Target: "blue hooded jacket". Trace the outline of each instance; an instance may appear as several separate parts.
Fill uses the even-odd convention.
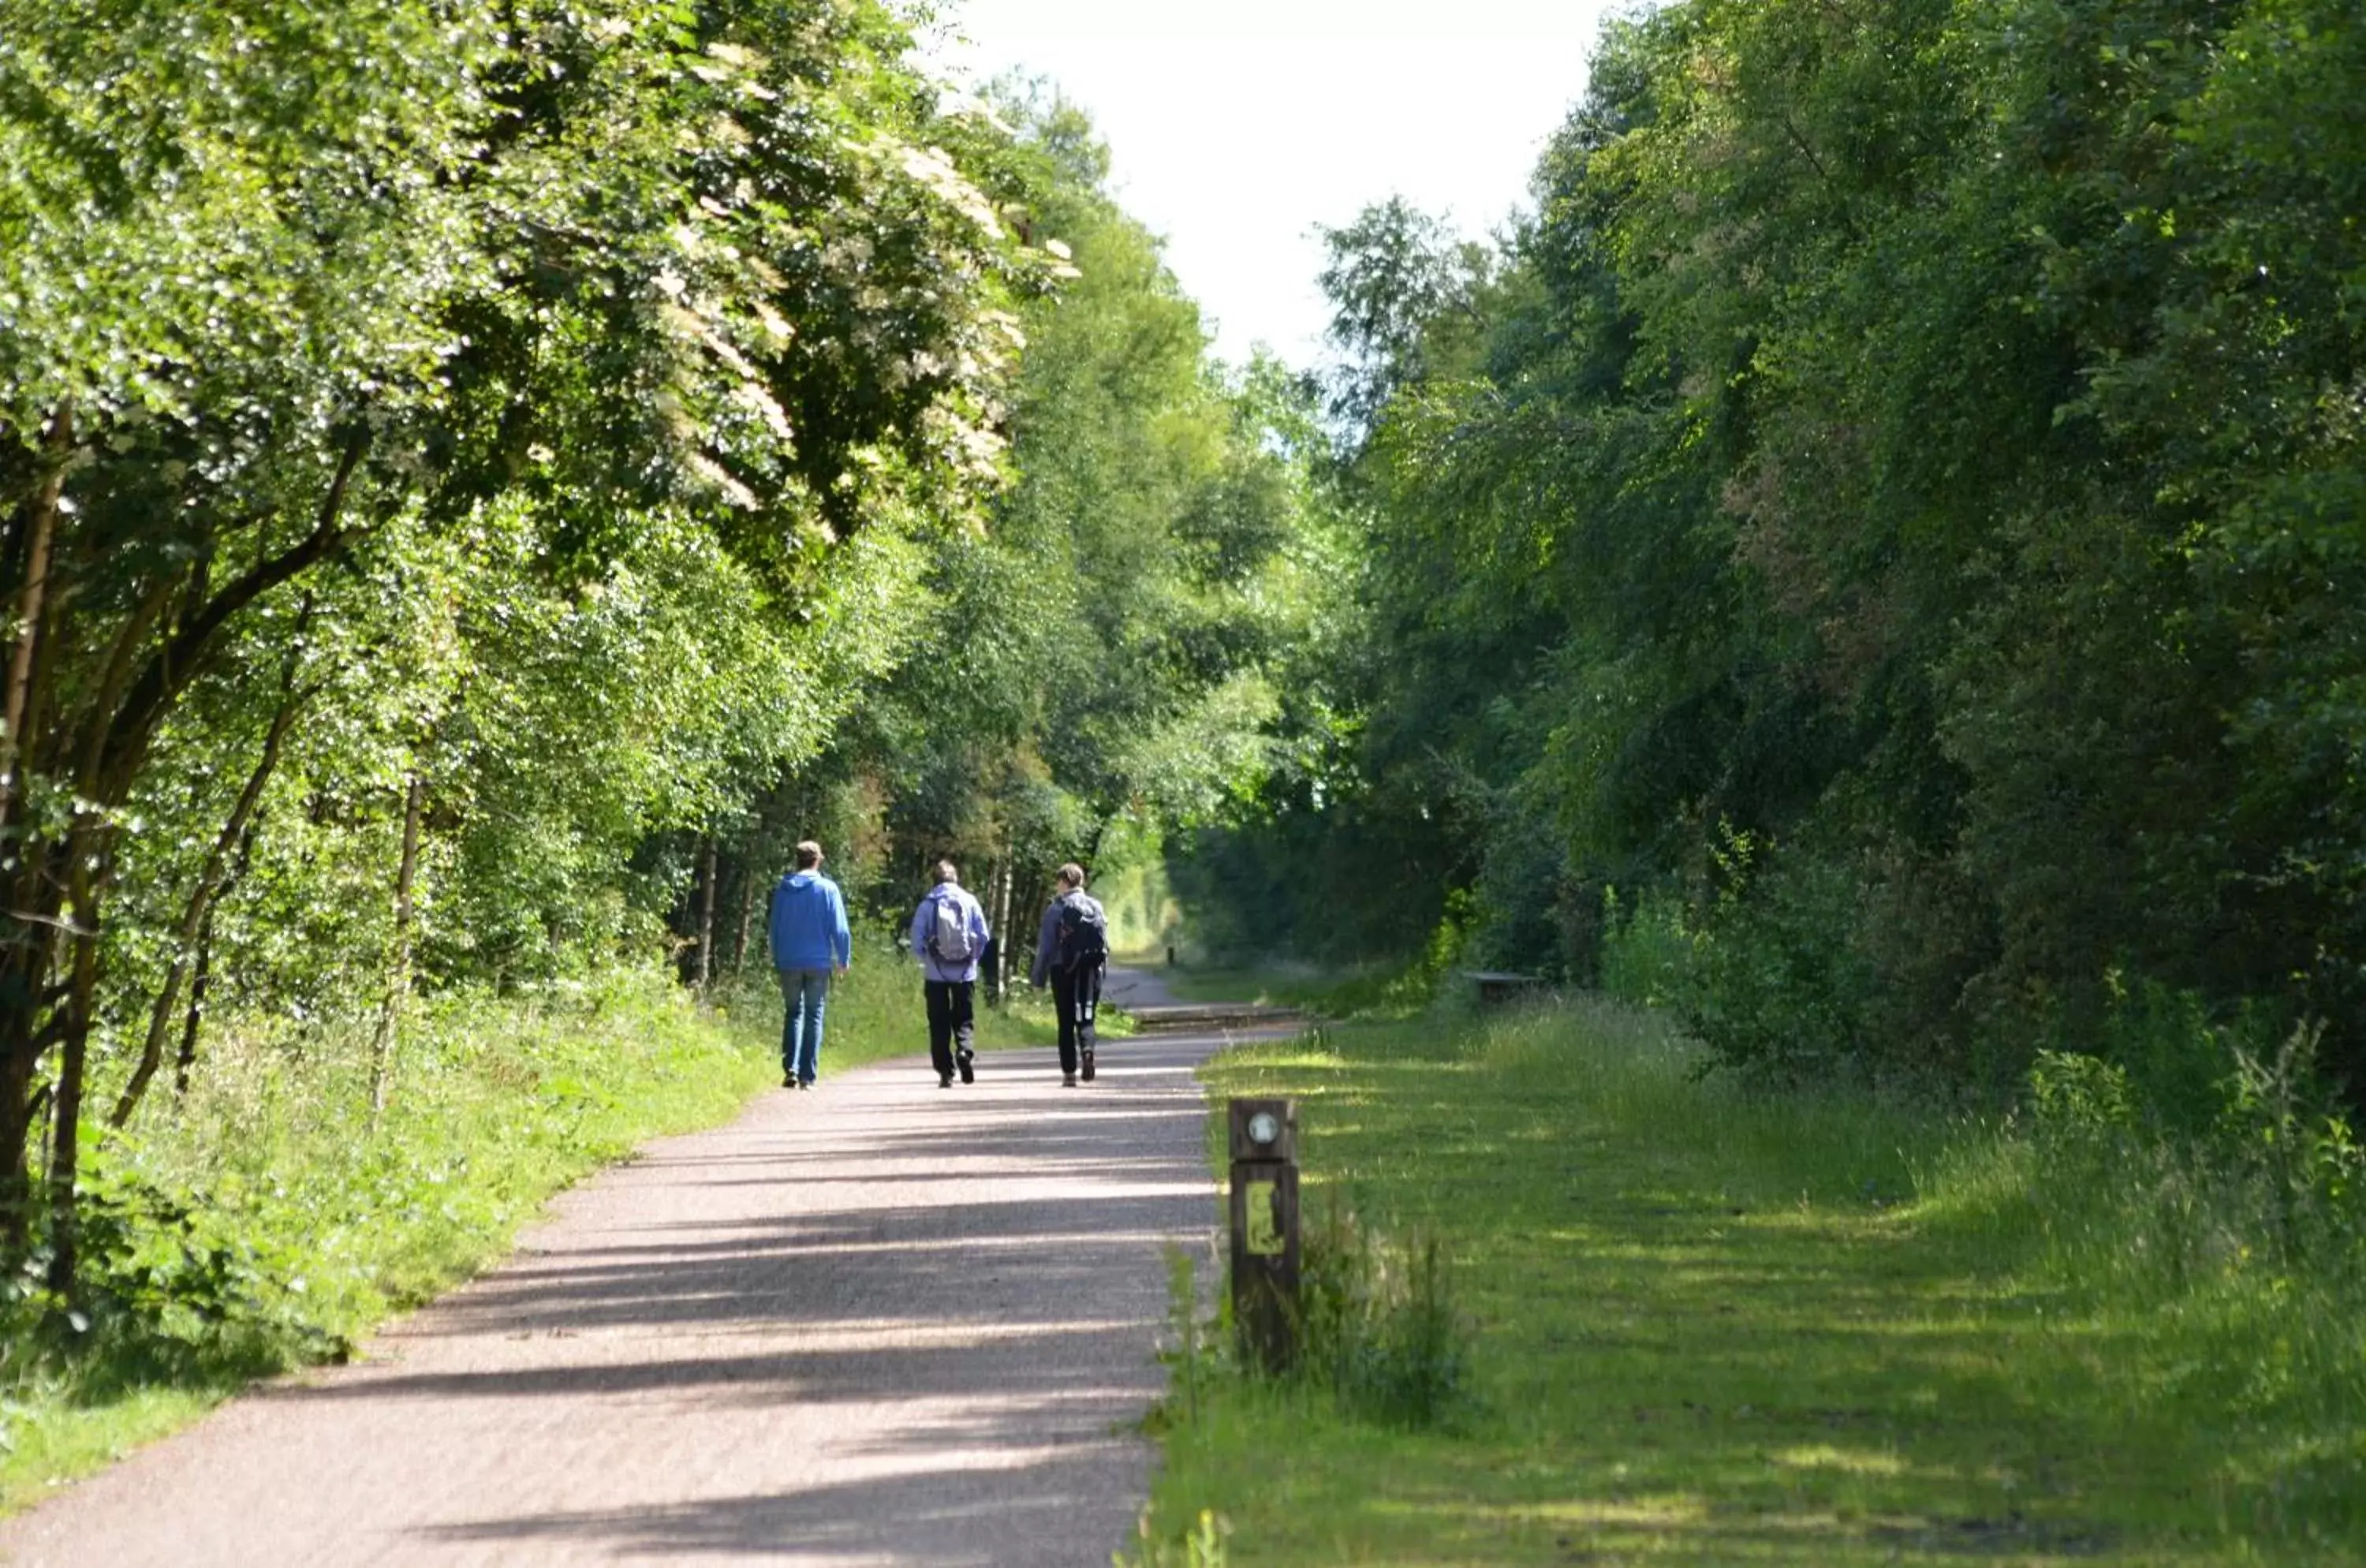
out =
[[[768,927],[773,964],[777,969],[828,969],[851,965],[851,931],[841,893],[837,884],[816,869],[796,872],[782,879],[772,894]]]

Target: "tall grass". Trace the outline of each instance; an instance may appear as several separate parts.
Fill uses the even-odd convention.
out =
[[[1964,1114],[1853,1089],[1770,1093],[1700,1071],[1707,1060],[1656,1015],[1598,999],[1479,1032],[1473,1052],[1497,1065],[1530,1065],[1584,1038],[1583,1057],[1556,1075],[1627,1129],[1679,1145],[1709,1123],[1738,1162],[1786,1170],[1804,1202],[1862,1197],[1932,1231],[1974,1240],[1979,1264],[2056,1303],[2068,1331],[2111,1340],[2125,1359],[2110,1385],[2128,1422],[2204,1426],[2229,1438],[2221,1503],[2232,1522],[2270,1538],[2366,1540],[2366,1161],[2336,1098],[2315,1074],[2310,1029],[2264,1040],[2155,997],[2099,1044],[2133,1065],[2070,1052],[2041,1052],[2024,1100],[1989,1114]]]
[[[1295,1374],[1330,1394],[1346,1414],[1412,1430],[1449,1423],[1470,1397],[1470,1323],[1455,1300],[1451,1258],[1434,1231],[1393,1235],[1367,1224],[1334,1188],[1324,1192],[1314,1223],[1304,1228],[1301,1291],[1292,1324]]]
[[[2091,1056],[2042,1054],[2027,1106],[2003,1123],[1960,1130],[1923,1175],[1924,1207],[1934,1222],[2033,1239],[2032,1272],[2058,1289],[2067,1307],[2131,1348],[2140,1372],[2118,1385],[2129,1421],[2204,1424],[2229,1436],[2231,1468],[2219,1478],[2218,1505],[2239,1528],[2266,1537],[2366,1542],[2366,1184],[2359,1148],[2312,1073],[2306,1030],[2258,1055],[2222,1036],[2228,1062],[2219,1114],[2202,1130],[2180,1128],[2149,1101],[2128,1069]]]

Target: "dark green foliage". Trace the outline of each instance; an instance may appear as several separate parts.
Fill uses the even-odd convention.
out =
[[[980,528],[933,536],[908,598],[908,643],[797,786],[763,804],[765,823],[808,822],[828,797],[828,843],[846,846],[857,895],[889,917],[907,918],[939,856],[951,856],[986,903],[1021,973],[1053,867],[1080,860],[1102,887],[1155,872],[1164,838],[1227,815],[1255,792],[1278,757],[1268,726],[1289,703],[1294,653],[1319,635],[1337,546],[1308,479],[1314,449],[1307,394],[1268,360],[1226,368],[1211,357],[1199,311],[1165,265],[1157,240],[1120,209],[1106,187],[1108,155],[1081,110],[1037,84],[1002,83],[989,96],[1012,133],[980,141],[981,184],[1011,220],[1075,265],[1057,294],[1032,301],[1007,324],[1026,345],[1008,393],[1014,481],[992,500]],[[1125,908],[1121,940],[1155,940],[1164,911]]]
[[[1192,913],[1191,940],[1198,949],[1219,959],[1258,959],[1286,953],[1343,964],[1396,958],[1417,948],[1437,923],[1451,873],[1451,848],[1437,836],[1379,817],[1369,802],[1353,796],[1327,799],[1319,808],[1304,797],[1274,799],[1269,789],[1264,816],[1251,823],[1200,829],[1169,847],[1168,868],[1177,897]]]
[[[664,853],[668,834],[710,844],[765,789],[814,760],[861,694],[904,658],[930,544],[975,527],[1001,482],[1017,310],[1075,274],[1059,253],[1018,235],[981,186],[1008,134],[945,113],[913,63],[907,19],[886,6],[631,0],[484,8],[436,0],[0,3],[0,596],[9,605],[0,736],[0,1256],[50,1248],[54,1288],[72,1290],[87,1101],[125,1125],[198,1068],[209,1023],[250,1020],[292,1055],[320,1028],[365,1021],[374,1040],[365,1099],[382,1112],[416,992],[571,979],[645,958],[699,856]]]
[[[1402,874],[1476,895],[1475,955],[1583,979],[1600,967],[1604,886],[1673,914],[1685,953],[1656,970],[1707,1040],[1731,1063],[1790,1077],[1848,1073],[2010,1092],[2042,1041],[2101,1047],[2122,991],[2165,986],[2216,1021],[2282,1032],[2318,1020],[2327,1077],[2366,1091],[2366,795],[2357,761],[2366,751],[2365,513],[2366,259],[2366,29],[2336,0],[1686,1],[1610,28],[1581,104],[1538,167],[1535,219],[1482,259],[1394,205],[1335,235],[1331,278],[1348,367],[1340,483],[1365,526],[1364,619],[1330,666],[1351,725],[1341,798],[1386,803]],[[1268,884],[1328,883],[1321,854],[1252,822]]]

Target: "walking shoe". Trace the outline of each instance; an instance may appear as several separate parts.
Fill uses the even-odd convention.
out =
[[[1087,1047],[1081,1052],[1081,1076],[1084,1081],[1090,1082],[1094,1080],[1096,1068],[1094,1049]]]
[[[1063,1088],[1076,1088],[1078,1082],[1076,1075],[1073,1073],[1063,1073]]]
[[[952,1080],[952,1074],[940,1074],[940,1089],[947,1089],[951,1088]]]
[[[795,1089],[798,1086],[798,1082],[792,1072],[784,1071],[782,1086],[784,1089]]]
[[[965,1050],[958,1055],[958,1069],[962,1080],[965,1085],[974,1084],[975,1080],[974,1059],[974,1052]]]

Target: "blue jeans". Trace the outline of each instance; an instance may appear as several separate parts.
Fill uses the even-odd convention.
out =
[[[794,1077],[808,1086],[815,1080],[824,1025],[824,1013],[832,974],[829,968],[779,969],[778,976],[785,1006],[782,1046],[784,1077]]]

